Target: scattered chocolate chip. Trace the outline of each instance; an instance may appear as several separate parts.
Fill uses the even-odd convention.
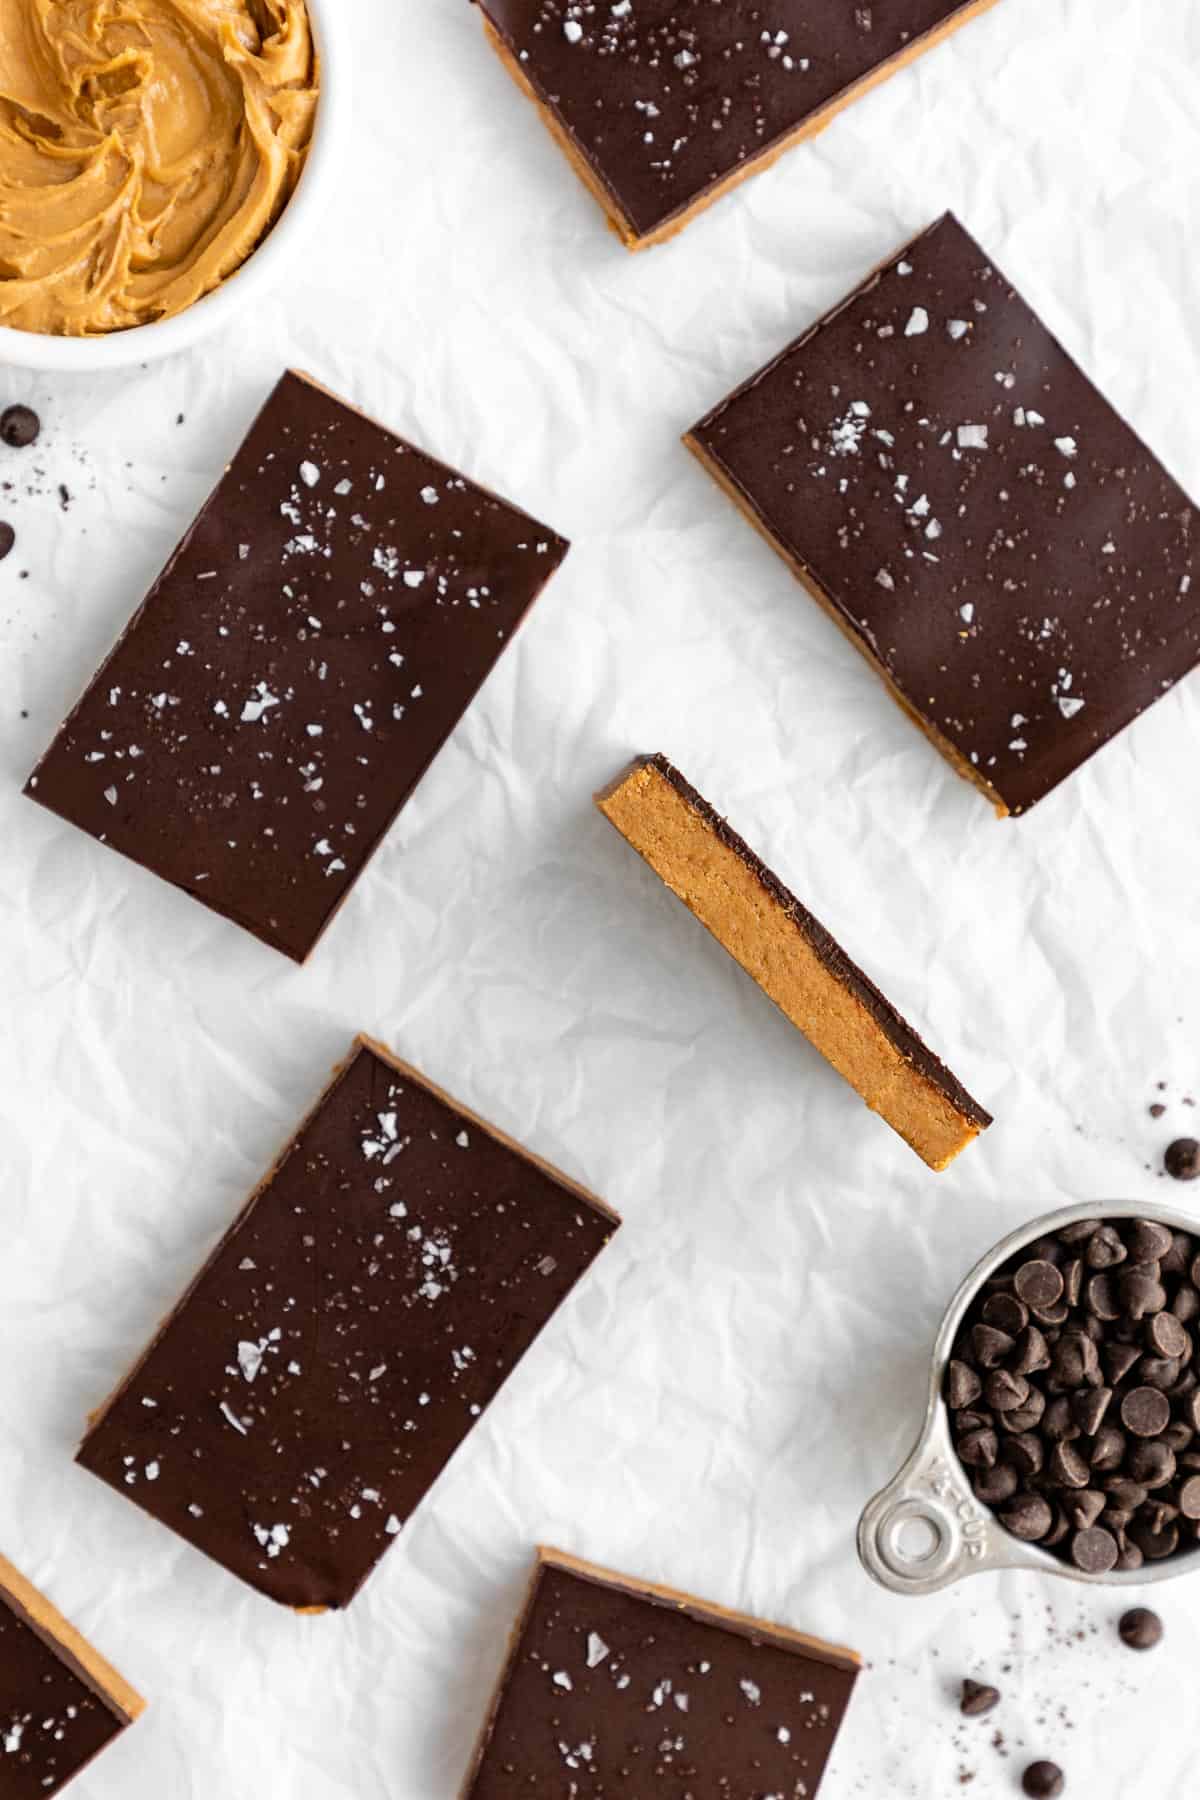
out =
[[[1171,1142],[1164,1155],[1164,1165],[1167,1173],[1174,1178],[1180,1180],[1192,1180],[1200,1176],[1200,1142],[1193,1138],[1181,1138]]]
[[[1121,1418],[1127,1429],[1138,1437],[1147,1438],[1157,1437],[1166,1427],[1170,1418],[1170,1404],[1165,1395],[1157,1388],[1146,1386],[1139,1386],[1126,1393],[1121,1404]]]
[[[965,1716],[971,1717],[981,1716],[991,1711],[999,1702],[1001,1697],[998,1689],[993,1686],[976,1682],[964,1677],[961,1688],[960,1712]]]
[[[1057,1764],[1047,1760],[1038,1760],[1027,1766],[1022,1777],[1023,1792],[1033,1800],[1053,1800],[1064,1792],[1065,1778],[1061,1769]]]
[[[0,441],[12,448],[24,448],[33,444],[39,436],[41,424],[38,414],[26,405],[15,404],[6,408],[0,415]]]
[[[0,521],[0,560],[6,558],[14,547],[16,536],[13,526],[8,521]]]
[[[1160,1102],[1151,1103],[1148,1109],[1149,1114],[1152,1118],[1157,1119],[1165,1115],[1166,1110],[1166,1106]]]
[[[1122,1642],[1129,1648],[1142,1651],[1156,1647],[1163,1637],[1163,1626],[1160,1617],[1149,1608],[1135,1607],[1122,1614],[1118,1624],[1118,1631]]]
[[[1054,1518],[1050,1505],[1042,1496],[1033,1494],[1021,1494],[1004,1507],[999,1516],[1006,1529],[1015,1536],[1027,1541],[1037,1541],[1050,1531]]]
[[[1116,1538],[1107,1530],[1098,1525],[1076,1531],[1071,1541],[1071,1558],[1077,1568],[1088,1574],[1106,1574],[1115,1567],[1119,1554],[1119,1548]]]

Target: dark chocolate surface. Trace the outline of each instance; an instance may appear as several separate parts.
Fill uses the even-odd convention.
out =
[[[0,1588],[0,1800],[38,1800],[58,1792],[124,1729],[129,1721],[108,1705],[74,1663],[32,1622],[24,1609]]]
[[[979,0],[774,0],[594,0],[479,0],[479,4],[544,104],[556,116],[639,236],[649,235],[742,167],[788,137],[878,68],[912,50],[922,37],[973,9]]]
[[[850,1659],[824,1657],[765,1627],[731,1621],[697,1603],[676,1603],[552,1563],[543,1565],[487,1731],[481,1759],[463,1800],[512,1800],[516,1794],[550,1800],[646,1800],[762,1800],[815,1798],[858,1671]]]
[[[298,960],[306,956],[565,554],[564,540],[292,372],[277,385],[221,482],[30,780],[30,796]]]
[[[970,764],[1014,814],[1030,808],[1200,661],[1200,561],[1193,505],[957,221],[948,215],[707,417],[691,434],[784,554],[806,568],[850,630],[913,707]]]
[[[361,1044],[79,1449],[80,1463],[268,1597],[297,1607],[347,1604],[536,1336],[617,1227],[614,1216]]]
[[[984,1130],[993,1123],[991,1115],[984,1110],[833,937],[672,763],[661,753],[640,760],[653,766],[706,822],[720,841],[738,857],[798,928],[829,971],[852,992],[895,1048],[951,1102],[958,1112]]]

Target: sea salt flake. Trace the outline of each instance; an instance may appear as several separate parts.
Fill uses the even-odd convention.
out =
[[[301,479],[305,485],[311,488],[316,486],[320,480],[320,468],[310,461],[306,460],[300,463],[299,472]]]
[[[587,1642],[587,1666],[592,1669],[598,1666],[610,1655],[610,1649],[606,1642],[596,1632],[589,1632]]]
[[[563,35],[570,44],[578,44],[582,39],[584,34],[582,25],[575,19],[567,19],[563,25]]]
[[[905,328],[905,337],[911,337],[925,334],[929,327],[929,314],[923,307],[917,306],[913,310]]]
[[[988,429],[987,425],[969,424],[959,426],[957,430],[957,444],[960,449],[988,449]]]

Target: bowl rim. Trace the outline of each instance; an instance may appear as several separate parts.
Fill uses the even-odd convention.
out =
[[[188,348],[223,327],[257,295],[274,283],[317,217],[332,184],[345,120],[349,115],[348,60],[342,35],[346,23],[336,0],[305,0],[320,65],[320,84],[310,147],[297,186],[273,227],[238,268],[210,292],[171,318],[85,338],[51,335],[0,325],[0,365],[45,372],[96,374],[157,360]]]

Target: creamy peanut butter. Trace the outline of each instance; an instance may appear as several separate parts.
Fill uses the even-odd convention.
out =
[[[317,65],[305,0],[0,0],[0,324],[40,333],[85,336],[121,330],[178,314],[229,276],[248,258],[276,220],[296,185],[311,138],[318,88]]]

